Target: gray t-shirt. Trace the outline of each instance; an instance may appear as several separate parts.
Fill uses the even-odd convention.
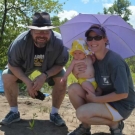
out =
[[[118,94],[124,93],[128,93],[128,97],[125,99],[109,103],[113,106],[113,107],[117,109],[120,114],[121,114],[123,118],[127,118],[135,107],[135,93],[133,85],[133,83],[128,65],[126,63],[119,55],[114,52],[109,50],[103,60],[100,61],[96,60],[95,64],[94,62],[95,72],[95,77],[99,87],[103,90],[103,95],[105,95],[114,92]]]

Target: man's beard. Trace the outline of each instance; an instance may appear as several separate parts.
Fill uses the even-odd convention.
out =
[[[46,47],[45,46],[48,41],[48,39],[46,38],[37,37],[34,41],[36,46],[40,48]],[[38,39],[44,39],[44,42],[39,42]]]

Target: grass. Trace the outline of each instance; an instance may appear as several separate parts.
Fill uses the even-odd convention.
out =
[[[134,85],[135,85],[135,73],[131,73]]]

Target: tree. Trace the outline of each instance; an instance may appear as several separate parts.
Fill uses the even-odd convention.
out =
[[[32,16],[35,12],[46,11],[50,13],[57,13],[60,11],[62,11],[62,7],[64,3],[62,4],[57,0],[56,1],[50,0],[38,0],[40,1],[34,0],[1,0],[0,3],[0,69],[4,69],[3,68],[7,62],[7,50],[11,42],[16,38],[18,34],[27,29],[25,27],[31,23],[31,18]]]
[[[125,21],[129,21],[129,16],[132,14],[130,9],[127,8],[132,4],[128,1],[130,0],[115,0],[111,8],[110,6],[107,10],[107,8],[104,8],[104,14],[110,14],[108,13],[112,14],[116,14],[121,16]]]
[[[54,16],[51,18],[53,26],[60,26],[61,24],[60,20],[58,19],[61,19],[57,16]],[[56,29],[52,29],[54,30],[60,33],[60,32],[59,28],[54,28]]]
[[[58,16],[54,16],[50,19],[52,20],[52,24],[55,26],[59,26],[63,24],[69,20],[66,18],[64,20],[60,21],[60,18]],[[55,28],[54,30],[60,33],[60,29],[59,28]]]

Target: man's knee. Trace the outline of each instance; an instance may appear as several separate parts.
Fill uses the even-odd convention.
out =
[[[17,81],[17,79],[14,75],[10,74],[4,74],[3,72],[2,77],[2,79],[4,84],[7,83],[12,83]]]

